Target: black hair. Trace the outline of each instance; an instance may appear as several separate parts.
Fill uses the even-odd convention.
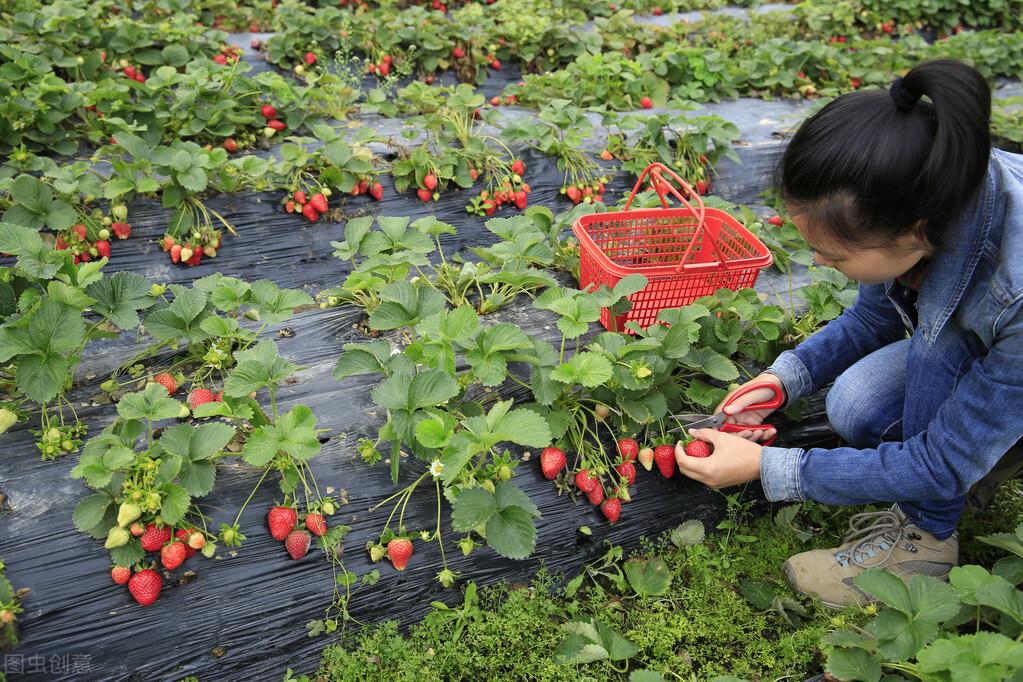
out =
[[[793,211],[804,214],[811,228],[852,246],[878,246],[915,231],[939,249],[946,229],[968,205],[986,176],[991,149],[990,128],[991,90],[984,78],[973,68],[955,60],[937,60],[917,65],[889,90],[879,89],[856,91],[838,97],[802,123],[785,150],[776,175],[782,195]]]

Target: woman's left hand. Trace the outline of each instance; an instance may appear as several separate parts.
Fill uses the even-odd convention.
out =
[[[719,488],[731,486],[759,479],[762,446],[744,438],[731,434],[708,428],[689,430],[691,436],[712,443],[714,450],[710,456],[703,458],[686,455],[681,441],[675,446],[675,455],[681,473],[710,487]]]

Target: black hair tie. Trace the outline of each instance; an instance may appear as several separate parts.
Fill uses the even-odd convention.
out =
[[[899,77],[894,80],[889,90],[891,96],[894,101],[896,106],[899,111],[907,112],[913,109],[920,98],[922,94],[917,94],[910,91],[903,85],[903,78]]]

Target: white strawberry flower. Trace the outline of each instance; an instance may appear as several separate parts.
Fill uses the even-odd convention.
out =
[[[444,466],[440,460],[434,460],[430,466],[430,473],[435,479],[440,477],[442,474]]]

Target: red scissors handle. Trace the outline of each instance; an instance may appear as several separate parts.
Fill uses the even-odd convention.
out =
[[[752,391],[764,388],[769,389],[774,393],[771,399],[747,406],[741,412],[754,411],[764,409],[774,410],[782,406],[784,402],[784,396],[782,392],[775,384],[767,382],[753,382],[743,386],[734,393],[722,407],[723,408],[731,404],[736,400]],[[729,423],[724,423],[719,430],[728,433],[737,433],[748,430],[760,430],[775,429],[772,424],[748,425]],[[765,446],[771,445],[775,440],[775,435],[769,439],[760,443]]]

